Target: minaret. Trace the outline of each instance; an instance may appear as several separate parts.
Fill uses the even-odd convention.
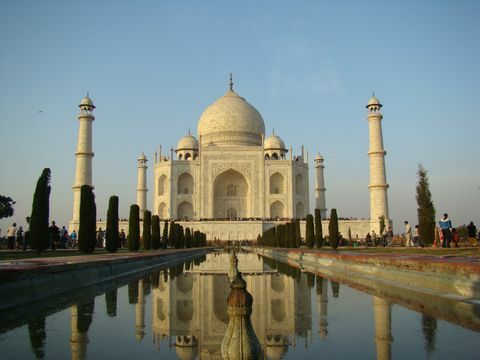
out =
[[[319,333],[322,340],[324,340],[328,333],[327,327],[328,325],[327,317],[328,295],[328,279],[326,278],[317,277],[316,281],[317,291],[317,302],[319,318]]]
[[[72,305],[70,310],[71,314],[71,336],[70,341],[71,355],[71,359],[76,360],[81,360],[86,358],[88,344],[89,340],[87,332],[81,332],[78,327],[78,320],[79,314],[77,305]]]
[[[393,339],[391,333],[391,304],[387,301],[379,297],[374,296],[373,299],[374,310],[375,332],[375,344],[377,355],[377,360],[391,360],[391,344]]]
[[[93,115],[93,111],[95,107],[92,101],[89,97],[87,92],[87,96],[82,99],[79,106],[80,112],[77,119],[80,120],[76,153],[76,163],[75,182],[73,188],[74,195],[73,206],[73,217],[72,221],[78,232],[78,227],[80,208],[80,193],[82,185],[89,185],[93,187],[92,178],[92,159],[94,155],[92,148],[92,124],[95,118]]]
[[[144,212],[147,210],[147,181],[146,177],[147,165],[147,159],[143,152],[137,160],[138,164],[137,190],[137,204],[140,209],[140,218],[143,219]]]
[[[389,186],[386,181],[385,158],[386,152],[383,147],[383,140],[381,122],[383,116],[380,111],[382,104],[374,95],[368,102],[366,106],[368,110],[369,132],[369,150],[368,155],[370,159],[370,182],[369,186],[370,194],[370,221],[376,223],[383,214],[386,224],[389,218],[388,209],[388,205],[387,190]]]
[[[145,334],[144,328],[145,330],[145,303],[144,288],[143,279],[138,280],[138,300],[135,305],[136,311],[136,338],[140,343],[143,339]]]
[[[324,164],[323,166],[324,159],[319,153],[315,159],[316,177],[315,196],[316,204],[316,208],[320,209],[322,219],[326,219],[326,210],[327,212],[326,204],[326,200],[325,193],[326,191],[324,179]]]

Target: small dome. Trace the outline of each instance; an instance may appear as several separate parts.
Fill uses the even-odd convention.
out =
[[[265,127],[263,119],[260,113],[242,97],[230,89],[227,93],[206,109],[202,114],[198,123],[198,135],[202,137],[202,144],[229,145],[261,145],[261,138],[265,131]]]
[[[268,150],[269,149],[273,149],[277,150],[278,149],[282,150],[286,150],[283,140],[274,133],[272,133],[269,137],[265,139],[264,144],[264,149]]]
[[[90,96],[87,96],[82,99],[80,104],[79,107],[82,106],[89,106],[93,108],[95,108],[95,107],[91,98],[88,97]]]
[[[197,139],[193,136],[189,134],[180,139],[177,146],[177,150],[197,150],[199,147],[199,143]]]
[[[142,151],[142,153],[137,160],[141,160],[146,161],[147,159],[144,153]]]
[[[324,158],[323,157],[319,152],[315,158],[316,161],[324,161]]]
[[[369,100],[367,106],[366,105],[367,109],[369,106],[376,106],[374,105],[381,107],[382,105],[379,100],[378,98],[377,98],[373,95],[371,99]]]

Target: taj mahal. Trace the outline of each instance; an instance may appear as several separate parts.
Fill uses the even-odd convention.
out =
[[[258,110],[234,90],[232,76],[226,93],[204,110],[198,122],[197,137],[189,133],[179,140],[176,148],[164,153],[161,146],[154,152],[151,204],[147,203],[147,157],[142,153],[137,160],[137,203],[140,209],[141,219],[146,210],[164,220],[174,220],[194,230],[199,230],[207,234],[207,240],[255,240],[264,230],[293,218],[304,219],[306,215],[313,212],[309,205],[309,168],[308,157],[303,148],[297,156],[274,131],[266,137],[264,120]],[[389,223],[385,161],[381,123],[382,118],[380,101],[374,95],[367,103],[370,147],[368,154],[370,161],[370,220],[340,220],[339,230],[345,237],[348,233],[361,237],[374,230],[379,233],[381,216]],[[78,229],[81,185],[93,186],[92,175],[93,145],[92,136],[95,107],[91,98],[87,96],[80,102],[79,129],[76,155],[76,169],[74,186],[73,217],[69,224],[70,230]],[[320,209],[324,234],[328,234],[328,227],[323,158],[319,153],[314,159],[315,173],[315,208]],[[97,225],[105,228],[105,223],[99,221]],[[305,225],[302,220],[301,225],[303,232]],[[128,229],[127,222],[121,227]]]

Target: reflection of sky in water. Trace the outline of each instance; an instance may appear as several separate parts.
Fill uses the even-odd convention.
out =
[[[374,312],[374,297],[344,285],[339,285],[338,298],[332,295],[332,282],[324,279],[323,289],[327,289],[328,295],[326,318],[328,332],[324,338],[320,337],[320,305],[322,285],[318,283],[311,289],[312,281],[302,272],[300,283],[296,278],[269,272],[263,275],[258,272],[261,261],[255,255],[247,258],[239,253],[239,266],[243,271],[248,290],[254,297],[252,320],[257,335],[265,350],[266,342],[273,342],[271,334],[288,336],[289,345],[285,357],[292,359],[313,359],[317,358],[334,359],[376,359],[379,345],[385,348],[391,345],[392,358],[427,359],[426,347],[431,349],[430,357],[437,359],[476,359],[480,351],[479,333],[441,320],[437,320],[397,305],[391,305],[391,327],[392,343],[384,339],[376,342],[375,313],[379,317],[382,310]],[[145,359],[150,358],[177,359],[176,335],[196,335],[199,345],[204,346],[203,359],[208,350],[219,354],[221,337],[215,336],[215,329],[209,329],[209,324],[223,324],[228,317],[222,315],[220,309],[226,309],[226,296],[229,290],[224,270],[228,270],[228,255],[224,258],[216,256],[209,265],[209,260],[166,283],[160,273],[160,288],[170,292],[169,297],[163,299],[162,306],[169,306],[172,317],[162,320],[169,325],[164,329],[155,319],[158,309],[152,309],[156,303],[153,298],[161,291],[153,288],[144,297],[144,327],[145,336],[141,342],[136,339],[136,312],[140,307],[129,303],[129,292],[127,284],[118,288],[116,317],[112,317],[107,314],[105,294],[96,296],[93,319],[88,331],[87,358]],[[44,352],[47,359],[64,359],[72,357],[71,344],[71,308],[66,308],[46,317],[45,323],[46,335]],[[24,359],[35,358],[31,345],[28,325],[23,325],[0,335],[1,357],[7,359]],[[161,332],[170,332],[170,337],[153,336],[153,328]],[[223,290],[207,297],[210,285]],[[377,301],[384,310],[388,308],[388,303],[378,297]],[[282,272],[289,272],[297,277],[299,273],[282,266]],[[281,353],[281,349],[271,347],[268,353]],[[213,334],[211,343],[204,337],[209,331]],[[252,275],[248,270],[247,261],[251,261]],[[212,303],[219,302],[220,306],[214,309]],[[388,322],[380,321],[379,326],[385,326]],[[174,312],[172,303],[179,307]],[[285,324],[284,328],[275,327],[279,324]],[[131,289],[130,298],[136,292]]]

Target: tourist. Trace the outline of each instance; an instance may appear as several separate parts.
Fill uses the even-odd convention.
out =
[[[70,235],[70,244],[71,248],[75,248],[77,245],[77,234],[75,230],[75,228]]]
[[[126,248],[125,247],[126,236],[125,233],[123,229],[122,228],[119,234],[120,247],[122,248]]]
[[[467,227],[468,237],[469,245],[472,246],[477,246],[477,238],[476,240],[477,235],[477,231],[476,227],[473,222],[472,220],[469,225]]]
[[[7,229],[6,235],[7,235],[8,250],[13,250],[15,245],[15,236],[17,231],[16,224],[17,223],[13,223],[11,227]]]
[[[367,246],[368,247],[372,240],[370,233],[367,233],[366,237],[365,238],[365,246]]]
[[[27,216],[26,218],[27,228],[24,235],[24,245],[23,250],[26,251],[27,247],[30,243],[30,217]]]
[[[442,245],[443,248],[450,248],[452,224],[450,218],[449,220],[448,215],[449,214],[445,213],[442,218],[439,222],[439,224],[443,238]]]
[[[419,226],[420,225],[415,225],[414,231],[413,234],[413,240],[414,246],[420,246]]]
[[[373,244],[376,248],[377,245],[377,235],[375,231],[373,229],[371,235],[371,236]]]
[[[453,242],[455,247],[459,247],[459,233],[456,228],[453,228],[451,233],[452,239]]]
[[[59,229],[56,225],[55,221],[52,221],[52,223],[50,227],[49,226],[50,238],[51,243],[50,246],[53,251],[55,250],[59,243],[60,237]]]
[[[104,233],[101,227],[100,226],[97,232],[97,242],[96,247],[101,248],[103,247],[103,241]]]
[[[16,234],[16,250],[18,250],[22,247],[23,249],[24,241],[24,232],[22,226],[20,226],[17,231]]]
[[[410,247],[412,246],[412,232],[410,224],[406,221],[404,222],[405,226],[405,240],[406,238],[405,246]]]
[[[65,227],[66,226],[63,226],[61,231],[60,248],[65,249],[67,246],[68,236],[68,232]]]

